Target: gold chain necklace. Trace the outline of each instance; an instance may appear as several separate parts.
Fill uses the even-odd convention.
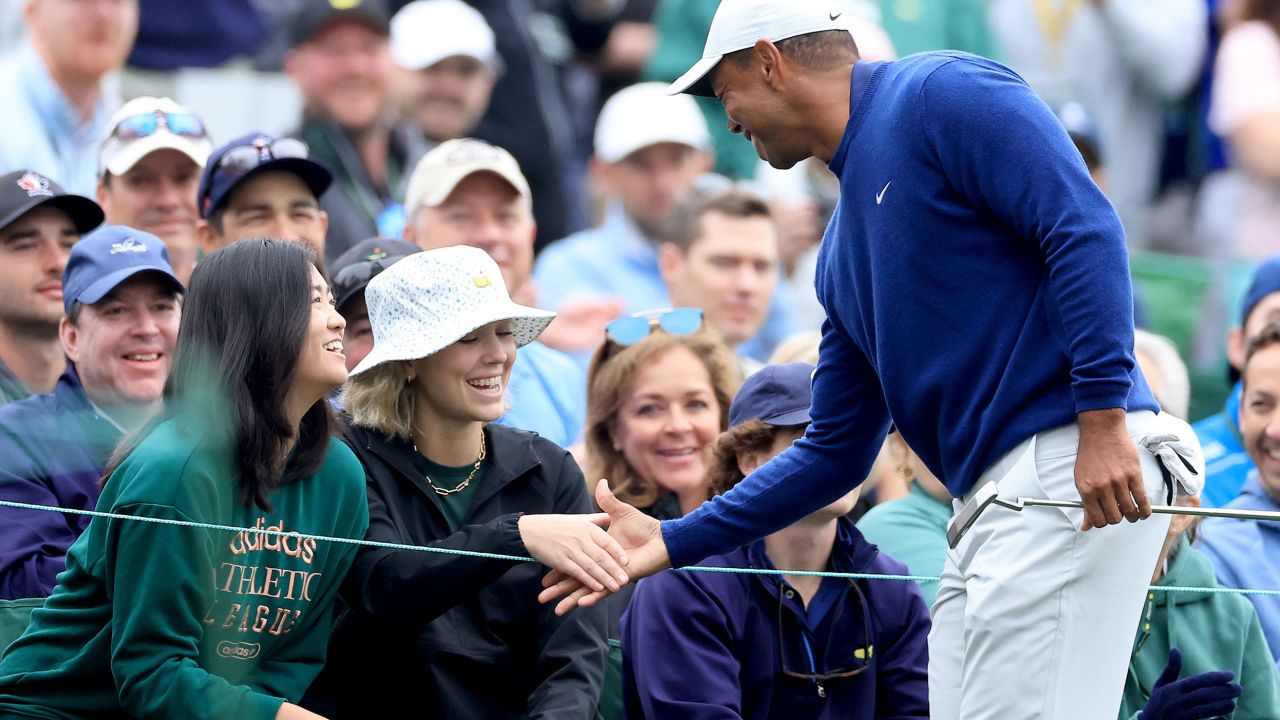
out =
[[[474,478],[486,456],[486,449],[484,436],[482,432],[481,437],[481,446],[478,457],[473,466],[469,474],[456,486],[451,489],[446,489],[436,486],[429,476],[424,473],[424,478],[435,493],[442,496],[447,496],[464,490]],[[414,448],[415,452],[419,452],[415,443]]]

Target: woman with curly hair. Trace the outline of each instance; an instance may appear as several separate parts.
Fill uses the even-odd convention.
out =
[[[622,317],[608,324],[606,340],[593,358],[588,374],[588,412],[586,433],[587,477],[592,481],[604,477],[618,498],[659,519],[680,517],[710,497],[706,479],[714,438],[727,427],[729,405],[742,379],[733,353],[712,330],[703,327],[701,311],[694,308],[677,308]]]

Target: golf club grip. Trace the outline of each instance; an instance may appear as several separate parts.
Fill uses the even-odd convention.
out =
[[[1199,516],[1203,517],[1222,517],[1226,518],[1280,522],[1280,512],[1255,510],[1242,510],[1223,508],[1206,508],[1183,506],[1160,506],[1151,506],[1152,513]],[[1031,498],[1019,498],[1017,502],[1025,506],[1045,506],[1082,509],[1082,503],[1078,501],[1067,501]]]

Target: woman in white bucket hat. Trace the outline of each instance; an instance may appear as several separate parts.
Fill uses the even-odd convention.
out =
[[[599,587],[617,588],[627,580],[622,550],[598,525],[607,516],[579,514],[593,510],[580,469],[566,450],[533,433],[491,423],[504,413],[503,394],[518,348],[536,339],[555,313],[512,303],[497,265],[483,250],[461,246],[423,252],[404,258],[369,281],[366,300],[375,341],[372,351],[355,369],[343,402],[350,419],[345,436],[368,473],[371,540],[521,556],[570,572]],[[345,600],[351,608],[334,636],[332,661],[313,688],[308,706],[330,718],[394,715],[410,702],[425,717],[593,717],[602,680],[606,633],[604,612],[560,617],[536,601],[544,568],[535,563],[386,548],[365,548],[358,554],[346,583]]]

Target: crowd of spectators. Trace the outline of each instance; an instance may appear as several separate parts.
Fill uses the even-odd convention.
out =
[[[150,717],[359,718],[417,705],[427,717],[928,717],[926,640],[953,507],[947,484],[893,433],[860,491],[709,566],[917,576],[916,582],[667,572],[625,588],[625,562],[599,511],[620,503],[658,519],[677,519],[729,488],[804,434],[823,313],[812,284],[824,228],[839,199],[835,176],[812,158],[786,171],[765,165],[713,98],[668,94],[668,84],[699,58],[718,0],[0,0],[0,92],[10,100],[0,131],[0,502],[0,597],[0,717],[34,699],[72,718],[92,708]],[[868,63],[928,50],[960,50],[1008,64],[1054,112],[1123,223],[1138,285],[1134,356],[1164,412],[1193,423],[1207,459],[1202,494],[1174,499],[1185,506],[1280,511],[1280,0],[831,0]],[[1120,718],[1157,718],[1177,677],[1230,670],[1243,688],[1233,718],[1280,718],[1280,595],[1151,592],[1138,630]],[[1280,590],[1280,523],[1180,517],[1171,525],[1152,586]],[[254,465],[251,495],[231,494],[219,448],[246,427],[300,443],[281,465]],[[122,529],[145,522],[89,520],[91,510],[382,542],[358,549],[277,536]],[[1175,257],[1210,276],[1218,302],[1143,292],[1142,259]],[[604,604],[561,616],[537,600],[546,568],[619,591]],[[159,472],[183,458],[169,480],[195,489],[165,495]],[[489,555],[435,554],[404,546]]]

